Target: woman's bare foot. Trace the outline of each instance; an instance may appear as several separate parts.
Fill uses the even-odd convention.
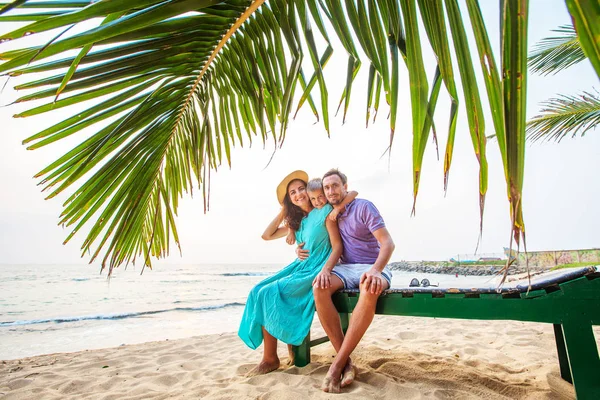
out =
[[[352,363],[350,359],[349,359],[347,363],[342,372],[341,385],[342,388],[347,386],[351,384],[354,380],[356,378],[357,372],[356,368]]]
[[[332,365],[329,370],[322,384],[321,388],[324,392],[333,393],[341,393],[341,388],[340,384],[341,382],[341,370],[340,370]]]
[[[249,377],[266,374],[273,371],[278,369],[280,365],[279,359],[272,361],[262,360],[258,365],[248,372],[245,376]]]
[[[288,359],[286,363],[287,366],[294,366],[295,362],[295,354],[293,350],[293,346],[289,344],[287,345],[288,349],[288,355],[289,355]]]

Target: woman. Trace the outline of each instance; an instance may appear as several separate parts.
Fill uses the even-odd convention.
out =
[[[277,369],[280,363],[277,353],[277,339],[287,343],[290,350],[292,345],[300,345],[309,331],[315,311],[312,289],[313,279],[325,268],[331,270],[342,254],[342,243],[336,223],[326,218],[332,209],[331,205],[325,204],[319,208],[314,208],[310,201],[306,188],[308,177],[304,171],[294,171],[283,179],[277,188],[278,201],[283,206],[281,210],[262,235],[263,239],[270,240],[285,237],[289,228],[296,230],[296,239],[298,243],[305,242],[304,248],[310,250],[310,257],[303,261],[297,259],[278,273],[262,281],[250,291],[238,333],[239,337],[251,348],[256,349],[264,339],[263,356],[261,362],[248,375],[265,374]]]

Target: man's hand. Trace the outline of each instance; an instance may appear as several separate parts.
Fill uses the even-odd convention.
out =
[[[294,244],[296,240],[295,239],[295,232],[291,230],[290,230],[286,238],[286,243],[290,245],[292,245]]]
[[[313,281],[312,286],[315,288],[322,289],[326,289],[330,287],[331,287],[331,275],[330,271],[324,270],[322,270],[315,278]]]
[[[337,221],[337,218],[340,212],[337,208],[334,208],[328,215],[328,217],[327,217],[330,221],[335,222]]]
[[[384,279],[380,271],[374,269],[370,269],[370,270],[362,274],[360,281],[361,285],[365,284],[365,290],[373,294],[380,295],[383,290],[383,279]]]
[[[309,250],[303,249],[303,247],[305,244],[305,242],[303,242],[299,244],[296,249],[296,252],[298,259],[303,260],[307,259],[309,255]]]

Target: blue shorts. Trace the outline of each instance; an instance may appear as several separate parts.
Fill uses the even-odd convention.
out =
[[[344,283],[344,289],[354,289],[359,287],[361,275],[372,268],[373,264],[338,264],[332,269],[332,274],[338,277]],[[391,283],[392,273],[390,269],[386,266],[382,272],[382,276],[388,283],[391,288]]]

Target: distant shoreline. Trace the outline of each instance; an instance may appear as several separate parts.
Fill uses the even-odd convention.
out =
[[[411,261],[402,261],[398,262],[392,262],[387,266],[392,270],[408,272],[425,273],[441,274],[471,276],[485,276],[496,275],[502,271],[504,265],[473,265],[454,265],[447,262]],[[509,268],[508,274],[513,275],[527,272],[526,267],[517,265]]]

